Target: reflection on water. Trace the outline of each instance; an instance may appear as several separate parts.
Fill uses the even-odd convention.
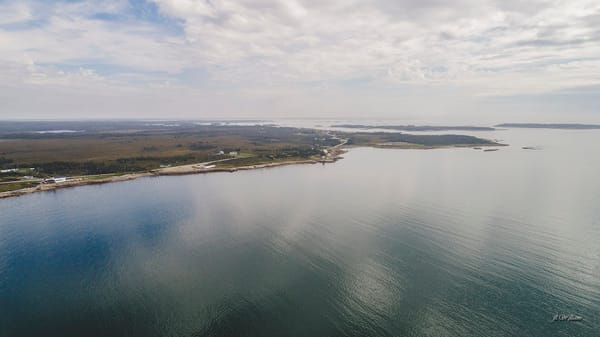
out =
[[[433,151],[354,149],[343,160],[331,165],[307,165],[243,172],[177,177],[147,178],[125,183],[81,187],[0,201],[0,336],[589,336],[600,331],[600,213],[600,181],[596,176],[600,163],[592,154],[600,138],[599,132],[578,131],[504,130],[501,137],[514,146],[490,154],[466,148]],[[583,316],[583,322],[551,322],[557,312]],[[521,151],[521,145],[544,146],[542,151]]]

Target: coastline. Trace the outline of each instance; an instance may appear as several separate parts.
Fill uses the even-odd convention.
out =
[[[171,176],[197,174],[204,174],[218,172],[232,172],[259,169],[270,168],[290,165],[328,163],[333,163],[343,158],[342,154],[346,153],[348,149],[358,147],[369,147],[385,149],[410,149],[423,150],[457,148],[472,148],[475,146],[482,147],[496,147],[509,146],[506,144],[494,143],[494,144],[462,145],[426,146],[404,143],[395,143],[364,145],[348,145],[346,139],[343,142],[328,149],[329,152],[326,157],[300,160],[294,160],[234,167],[214,167],[206,168],[207,164],[225,162],[229,160],[220,160],[211,162],[191,164],[157,169],[146,172],[132,173],[119,175],[111,174],[104,178],[94,179],[86,179],[86,176],[65,182],[49,184],[41,184],[37,186],[10,191],[0,192],[0,199],[28,195],[34,193],[73,187],[127,181],[145,177]]]
[[[498,143],[486,144],[469,144],[447,145],[438,145],[434,146],[426,145],[421,145],[409,143],[395,142],[390,142],[386,143],[379,143],[370,146],[374,148],[387,149],[394,149],[427,150],[440,149],[463,148],[488,148],[501,147],[510,146],[507,144]]]
[[[328,163],[333,163],[344,157],[340,156],[347,151],[339,147],[330,149],[332,152],[325,158],[317,159],[295,160],[277,162],[235,167],[221,167],[203,168],[204,163],[191,164],[158,169],[147,172],[133,173],[113,176],[97,179],[86,179],[84,177],[69,181],[59,183],[47,184],[41,184],[37,186],[4,192],[0,192],[0,199],[28,195],[33,193],[49,191],[80,186],[102,184],[127,181],[133,180],[144,177],[173,176],[180,175],[203,174],[218,172],[232,172],[259,169],[270,168],[290,165]]]

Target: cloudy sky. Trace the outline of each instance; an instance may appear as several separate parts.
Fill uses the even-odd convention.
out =
[[[544,1],[490,0],[461,0],[452,2],[441,0],[236,0],[156,0],[58,1],[0,0],[0,118],[111,118],[115,117],[184,118],[250,118],[309,117],[485,120],[504,121],[527,120],[577,121],[600,120],[600,2],[596,0]]]

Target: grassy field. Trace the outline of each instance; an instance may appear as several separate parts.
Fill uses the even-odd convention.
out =
[[[23,181],[19,182],[4,184],[0,184],[0,192],[4,192],[8,191],[17,190],[25,188],[37,186],[37,184],[33,182],[32,182]]]

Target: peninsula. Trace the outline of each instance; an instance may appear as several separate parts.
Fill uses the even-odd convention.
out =
[[[492,127],[472,126],[449,126],[411,125],[370,125],[348,124],[338,124],[336,125],[332,125],[332,127],[352,129],[361,129],[365,130],[372,129],[379,129],[392,130],[413,132],[430,131],[493,131],[496,129]]]
[[[570,123],[558,124],[536,123],[506,123],[502,124],[496,125],[496,127],[505,128],[528,128],[533,129],[531,128],[542,129],[558,129],[581,130],[585,130],[600,129],[600,125],[592,124],[584,124]]]
[[[401,133],[371,132],[342,132],[311,129],[240,123],[177,121],[95,121],[89,122],[73,121],[45,122],[8,122],[0,125],[0,197],[7,197],[71,186],[129,180],[144,176],[202,173],[243,170],[303,163],[327,163],[337,161],[347,146],[365,146],[389,148],[430,149],[436,148],[480,146],[497,146],[501,144],[485,139],[464,135],[418,135]]]

